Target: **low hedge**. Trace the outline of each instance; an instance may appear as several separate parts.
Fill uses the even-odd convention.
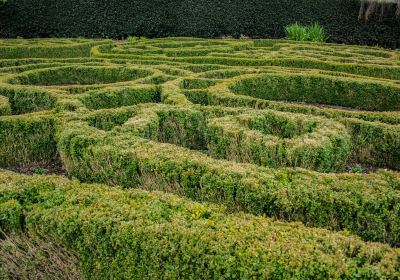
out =
[[[369,122],[362,120],[349,118],[342,121],[349,129],[352,136],[352,158],[357,161],[400,170],[400,125],[392,125],[376,122]]]
[[[288,112],[300,113],[310,115],[318,115],[333,119],[346,125],[352,141],[352,160],[383,167],[388,167],[393,169],[400,170],[400,166],[397,154],[400,149],[400,116],[397,111],[389,112],[378,112],[356,111],[335,108],[311,106],[304,104],[296,104],[271,100],[267,100],[234,94],[229,89],[229,85],[233,82],[228,82],[211,88],[207,91],[193,97],[187,93],[183,93],[197,103],[209,105],[219,105],[231,107],[249,107],[259,109],[267,109]]]
[[[67,66],[56,68],[42,69],[25,72],[14,76],[7,80],[11,84],[34,85],[42,85],[46,86],[53,85],[84,84],[82,85],[97,84],[103,84],[121,82],[133,80],[145,77],[151,73],[147,70],[125,67],[109,67],[99,66],[97,67],[83,66],[77,65],[79,66]]]
[[[0,117],[0,167],[10,167],[23,164],[45,161],[52,161],[56,157],[57,151],[55,136],[55,120],[53,116],[29,115],[22,116],[8,116]]]
[[[347,279],[361,278],[378,279],[396,279],[399,275],[399,265],[400,251],[381,244],[364,242],[346,233],[334,233],[324,230],[305,227],[297,223],[285,223],[241,213],[231,214],[221,207],[193,202],[173,195],[137,190],[124,190],[98,185],[88,185],[53,176],[26,176],[0,171],[0,222],[8,224],[7,230],[20,231],[21,227],[47,240],[59,243],[76,252],[83,277],[90,279],[174,278],[229,279],[247,278],[268,279],[308,279],[312,278]]]
[[[9,87],[5,86],[0,88],[0,96],[2,95],[8,98],[9,102],[10,109],[13,115],[16,115],[41,111],[51,109],[55,106],[57,98],[52,93],[42,90],[27,88]]]
[[[376,110],[381,111],[400,110],[400,87],[387,85],[365,81],[358,81],[347,79],[306,74],[269,74],[243,79],[229,87],[235,94],[241,94],[263,99],[294,101],[332,105],[337,105],[373,111]]]
[[[4,46],[0,44],[0,59],[32,58],[61,58],[82,57],[86,57],[90,56],[90,52],[92,47],[99,44],[110,43],[110,40],[85,41],[83,40],[81,41],[77,40],[71,41],[64,38],[64,41],[58,40],[56,44],[45,44],[33,46],[31,45],[22,46],[19,44],[24,43],[22,39],[16,39],[12,44]],[[41,40],[37,40],[38,43],[41,44]]]
[[[124,106],[128,106],[137,104],[142,103],[160,102],[160,93],[161,89],[158,87],[151,86],[149,87],[122,87],[105,89],[95,90],[89,91],[84,94],[80,99],[85,106],[90,109],[94,110],[98,109],[111,108],[116,108]]]
[[[379,166],[400,170],[400,111],[370,112],[353,109],[395,110],[398,106],[396,102],[400,67],[398,51],[328,44],[306,44],[287,41],[220,40],[184,39],[175,38],[112,43],[91,49],[93,57],[0,59],[0,95],[6,97],[12,114],[27,114],[0,117],[0,165],[8,168],[43,161],[42,167],[59,153],[67,174],[87,183],[93,182],[177,193],[195,200],[222,203],[229,212],[244,211],[287,221],[301,221],[307,226],[346,231],[359,235],[364,241],[378,241],[400,247],[400,176],[398,172],[374,169]],[[245,80],[259,77],[283,77],[271,89],[264,85],[265,90],[275,91],[284,97],[291,83],[301,77],[303,82],[318,81],[319,88],[299,83],[299,88],[311,88],[304,101],[314,101],[324,93],[321,102],[337,105],[311,104],[261,99],[234,93],[232,87]],[[13,197],[3,209],[21,209],[22,214],[8,215],[19,211],[5,212],[6,220],[18,221],[39,203],[50,201],[47,196],[31,203]],[[348,174],[324,173],[303,169],[298,166],[325,171],[341,171],[354,165],[372,165],[367,174]],[[98,223],[85,222],[82,228],[72,230],[67,240],[77,240]],[[80,253],[89,260],[88,276],[100,262],[87,251],[88,245]],[[57,45],[56,39],[25,41],[33,46]],[[114,250],[98,256],[108,265],[113,263]],[[98,278],[121,278],[118,270],[116,277],[104,268]],[[365,95],[365,105],[351,100],[351,94]],[[86,243],[98,244],[98,249],[109,241],[97,240]],[[316,256],[306,251],[307,263]],[[0,47],[12,44],[7,40],[0,40]],[[227,150],[238,154],[241,158],[233,159]],[[119,212],[121,221],[130,215]],[[148,251],[160,243],[147,244]],[[328,98],[338,95],[340,103]],[[324,278],[321,273],[307,278]],[[283,259],[283,267],[293,267]],[[215,278],[225,278],[220,270]],[[75,224],[75,220],[67,218],[66,223]],[[292,93],[302,94],[295,86]],[[21,223],[23,230],[27,220],[23,218]],[[276,162],[263,161],[266,156]],[[303,274],[293,274],[293,278],[300,278]],[[281,278],[290,278],[292,274],[285,274]],[[337,265],[334,258],[329,267]],[[338,104],[352,107],[341,109]],[[240,234],[240,243],[246,234]],[[343,278],[351,274],[339,274]],[[259,165],[276,166],[272,168]]]
[[[381,171],[376,174],[361,175],[351,174],[326,174],[296,169],[272,169],[212,159],[203,152],[198,131],[203,131],[201,114],[192,109],[176,109],[163,106],[150,108],[141,106],[145,108],[133,113],[131,118],[122,125],[117,125],[109,131],[99,130],[81,121],[71,121],[59,136],[58,147],[65,167],[69,174],[87,182],[100,182],[114,185],[118,184],[128,187],[139,187],[143,181],[155,189],[173,191],[187,196],[193,199],[224,203],[231,209],[242,209],[255,214],[264,214],[281,219],[302,221],[309,226],[323,227],[336,230],[345,229],[357,234],[366,240],[386,242],[398,246],[400,238],[400,224],[397,218],[400,214],[399,178],[397,173]],[[173,137],[168,137],[168,131],[173,131]],[[173,144],[158,143],[153,141],[161,141]],[[183,147],[201,150],[194,151]]]
[[[170,57],[151,54],[127,54],[113,53],[113,44],[107,45],[94,46],[91,52],[92,56],[99,58],[118,59],[126,59],[140,61],[172,63],[181,63],[234,66],[261,67],[274,66],[295,68],[308,69],[317,69],[329,71],[335,71],[364,76],[397,80],[400,79],[399,65],[395,63],[379,64],[369,61],[364,57],[360,57],[356,54],[351,54],[358,59],[346,61],[334,59],[327,59],[315,57],[309,57],[302,55],[293,55],[290,49],[282,51],[279,55],[263,56],[258,56],[240,55],[234,54],[230,56],[227,48],[225,53],[221,53],[219,57],[214,55],[202,56]],[[288,41],[286,45],[301,45],[302,43]],[[233,45],[237,44],[237,41],[231,39],[230,43]],[[397,60],[395,54],[388,57]],[[333,48],[338,48],[338,45],[333,45]],[[312,46],[307,48],[312,50]],[[258,49],[253,47],[251,50]]]
[[[212,119],[207,126],[208,149],[211,156],[241,162],[247,162],[269,167],[281,167],[285,166],[306,168],[316,170],[320,172],[331,172],[343,170],[348,160],[351,150],[351,143],[350,136],[344,126],[339,123],[322,118],[312,117],[306,115],[276,112],[272,111],[257,111],[245,114]]]

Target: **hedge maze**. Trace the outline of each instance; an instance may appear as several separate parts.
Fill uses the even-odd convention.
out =
[[[2,40],[0,45],[0,165],[3,169],[0,173],[0,226],[3,232],[26,230],[65,246],[77,253],[83,275],[91,279],[176,278],[309,279],[397,279],[400,275],[400,209],[400,52],[377,48],[327,44],[301,43],[279,40],[209,40],[188,38],[125,41],[66,39],[28,40]],[[72,180],[56,175],[26,175],[13,173],[4,169],[24,170],[28,167],[41,167],[57,162]],[[363,167],[366,172],[356,173],[348,171],[355,165]]]

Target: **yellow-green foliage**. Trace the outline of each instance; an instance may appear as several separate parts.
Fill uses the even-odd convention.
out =
[[[48,116],[23,115],[25,116],[10,116],[0,118],[0,166],[13,166],[31,162],[50,161],[56,157],[55,126],[55,121],[53,117]]]
[[[213,127],[207,124],[204,114],[208,115],[228,113],[221,108],[216,112],[203,112],[193,109],[184,109],[174,106],[148,105],[130,109],[120,110],[112,113],[108,110],[89,115],[84,122],[76,120],[70,123],[59,136],[58,147],[66,169],[74,176],[84,181],[117,184],[127,187],[139,187],[145,182],[154,180],[153,189],[171,191],[198,200],[205,200],[227,204],[232,209],[238,208],[257,214],[265,214],[288,220],[300,220],[309,225],[324,227],[337,230],[346,228],[368,240],[383,241],[397,245],[400,239],[399,224],[400,207],[399,178],[398,173],[385,171],[366,175],[344,174],[326,174],[297,169],[273,169],[213,159],[223,146],[223,140],[218,143],[218,147],[211,147],[209,156],[203,152],[207,146],[215,146],[216,135],[208,132]],[[304,164],[320,163],[314,159],[322,158],[326,164],[335,159],[333,151],[346,157],[348,134],[334,134],[335,130],[325,132],[322,128],[320,134],[322,149],[312,149],[314,144],[307,139],[296,151],[296,139],[291,143],[295,148],[286,147],[292,154],[303,160]],[[224,149],[230,149],[233,156],[240,148],[242,155],[247,147],[240,141],[237,146],[230,145],[229,140],[230,133],[225,135],[228,140]],[[263,143],[267,147],[259,146],[260,154],[256,155],[264,160],[268,154],[268,143]],[[277,154],[269,160],[281,160]],[[343,133],[344,127],[337,124]],[[334,146],[330,141],[337,141]],[[305,137],[313,137],[312,133]],[[334,162],[342,163],[340,159]],[[308,151],[309,157],[304,156]],[[299,138],[298,143],[303,143]]]
[[[400,247],[400,63],[400,52],[377,48],[272,40],[211,40],[188,38],[166,38],[121,42],[81,40],[2,40],[0,45],[11,45],[17,55],[8,54],[7,59],[0,59],[0,166],[9,168],[39,162],[51,162],[59,156],[68,175],[87,183],[98,183],[171,192],[196,200],[224,204],[230,212],[241,210],[257,215],[264,215],[287,221],[302,221],[305,225],[337,231],[346,230],[366,241],[377,241]],[[313,256],[314,240],[297,237],[310,230],[301,225],[295,239],[287,236],[275,242],[281,252],[289,252],[289,261],[263,245],[251,253],[235,268],[224,256],[216,263],[213,259],[199,258],[199,263],[187,263],[199,244],[188,237],[200,234],[185,220],[168,224],[156,217],[167,216],[170,206],[151,208],[153,198],[156,204],[161,194],[153,195],[137,205],[132,202],[120,207],[109,206],[127,224],[130,211],[154,211],[156,218],[146,230],[115,232],[122,243],[109,243],[115,236],[97,224],[101,210],[91,218],[73,214],[79,211],[90,188],[99,188],[98,196],[112,196],[114,189],[84,185],[77,187],[63,187],[59,196],[78,197],[79,204],[59,208],[59,215],[71,206],[71,230],[54,211],[36,213],[18,196],[9,200],[29,214],[29,231],[42,230],[79,251],[86,275],[120,278],[123,270],[139,277],[151,272],[154,277],[179,278],[192,277],[203,278],[273,277],[278,278],[351,278],[357,273],[375,278],[383,277],[394,268],[391,264],[386,267],[357,260],[359,268],[344,264],[346,258],[330,258],[337,252],[328,244],[324,252],[330,256]],[[241,250],[264,239],[269,229],[263,227],[257,234],[252,223],[249,237],[237,234]],[[174,245],[177,250],[184,250],[183,264],[172,267],[172,260],[163,248]],[[240,218],[222,213],[217,221],[236,224],[235,230],[246,232],[246,223]],[[346,170],[350,164],[372,165],[371,174],[347,174]],[[154,255],[137,255],[142,249],[142,233],[150,237],[143,246]],[[322,243],[330,244],[336,233],[317,229],[328,236]],[[18,177],[14,175],[6,176],[37,182],[56,179]],[[158,228],[165,239],[150,238],[153,229]],[[115,195],[122,196],[141,193],[115,189]],[[55,52],[46,50],[64,46],[66,50],[57,57]],[[289,246],[302,244],[296,252],[305,252],[299,258]],[[45,198],[32,203],[45,210]],[[118,261],[117,246],[123,246],[122,260]],[[89,256],[88,244],[99,246]],[[212,258],[216,255],[213,247],[206,247]],[[94,240],[95,236],[105,232],[105,239]],[[268,221],[263,218],[244,216],[255,221]],[[100,221],[112,225],[115,221],[111,218]],[[74,45],[84,45],[85,53],[81,48],[75,49]],[[151,219],[149,212],[140,221]],[[61,184],[74,184],[59,178]],[[114,266],[109,271],[104,268],[105,264]],[[229,233],[221,229],[220,238]],[[282,224],[289,232],[292,225]],[[175,227],[180,230],[168,235]],[[188,232],[183,238],[178,232]],[[206,237],[210,232],[199,231]],[[219,266],[211,269],[211,262]]]
[[[0,116],[9,115],[11,114],[11,107],[9,103],[9,98],[5,96],[0,96]]]
[[[209,138],[208,148],[212,156],[242,162],[251,162],[259,165],[272,167],[283,166],[297,166],[325,172],[334,171],[343,169],[349,157],[350,151],[350,138],[345,127],[337,122],[322,118],[304,115],[264,110],[266,111],[256,111],[236,116],[228,116],[214,119],[209,123],[207,134]]]
[[[76,39],[35,39],[31,40],[15,39],[10,40],[2,40],[0,43],[0,58],[6,58],[10,59],[15,58],[26,58],[39,57],[48,58],[50,57],[57,58],[84,57],[89,55],[90,51],[93,46],[110,42],[110,40],[98,40]]]
[[[196,203],[174,195],[138,190],[126,190],[99,185],[88,185],[58,177],[35,176],[31,177],[0,171],[0,222],[18,225],[18,219],[29,230],[76,251],[83,275],[88,279],[146,279],[150,278],[187,279],[350,279],[358,278],[365,279],[396,279],[399,275],[399,265],[400,251],[379,243],[366,243],[346,232],[335,233],[320,229],[308,228],[298,223],[285,223],[241,213],[231,214],[224,208],[214,205]],[[7,203],[11,206],[4,215],[3,207]]]

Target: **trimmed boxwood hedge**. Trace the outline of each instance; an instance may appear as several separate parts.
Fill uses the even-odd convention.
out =
[[[228,82],[214,86],[207,91],[199,92],[183,93],[192,101],[198,104],[209,105],[218,105],[236,107],[249,107],[259,109],[267,109],[311,115],[319,115],[334,119],[345,124],[351,136],[352,142],[352,160],[389,168],[400,169],[400,115],[398,111],[386,112],[353,111],[345,108],[333,108],[325,107],[324,95],[319,96],[322,103],[322,107],[312,106],[300,103],[289,103],[284,100],[282,102],[273,100],[268,100],[244,95],[236,94],[229,89],[239,85],[245,94],[247,89],[249,96],[253,91],[267,98],[277,99],[274,95],[270,95],[269,91],[273,91],[280,92],[279,86],[275,88],[271,88],[261,82],[261,86],[264,90],[258,90],[257,78],[251,75],[250,84],[245,87],[241,86],[241,78],[234,79]],[[303,98],[308,99],[308,96],[294,90],[294,94],[289,98],[297,100]],[[327,90],[325,95],[328,101],[333,99],[328,95],[336,92]],[[348,92],[352,95],[352,91],[344,87],[341,92]],[[370,95],[372,99],[376,92],[370,90]],[[393,102],[391,106],[399,106],[400,103]],[[386,99],[380,96],[376,96],[377,100]],[[287,95],[287,91],[281,90],[283,94]],[[286,87],[286,83],[281,83],[282,87]],[[362,104],[361,98],[360,101],[352,101]],[[368,96],[368,90],[363,93]],[[336,105],[336,99],[332,102]],[[386,94],[383,90],[381,95]],[[375,104],[379,104],[378,100]]]
[[[234,93],[241,94],[263,99],[294,101],[312,103],[317,103],[331,105],[336,105],[374,111],[391,111],[400,110],[400,86],[396,85],[387,85],[380,83],[376,83],[364,80],[356,80],[318,75],[304,74],[269,74],[243,79],[234,84],[230,88]]]
[[[54,117],[50,116],[28,115],[16,116],[0,117],[0,167],[11,167],[29,163],[40,162],[51,162],[57,157],[57,150],[55,138],[55,132],[56,130]]]
[[[0,87],[0,97],[7,97],[10,108],[12,114],[15,115],[30,113],[45,110],[52,109],[55,105],[57,98],[51,93],[43,90],[33,89],[20,88],[4,87]]]
[[[99,182],[113,185],[117,184],[126,187],[140,187],[143,183],[153,189],[175,192],[196,200],[218,202],[228,205],[230,209],[241,209],[255,214],[273,216],[279,219],[301,221],[310,226],[318,226],[336,230],[347,229],[367,240],[386,242],[396,246],[400,245],[400,210],[399,173],[384,171],[374,174],[327,174],[297,169],[282,168],[270,169],[248,164],[241,164],[210,158],[203,150],[206,145],[202,136],[206,130],[204,114],[197,110],[161,105],[143,106],[139,108],[127,108],[114,112],[113,118],[108,110],[89,115],[87,119],[69,122],[58,136],[58,148],[67,172],[85,182]]]
[[[359,44],[380,45],[391,47],[400,47],[400,20],[395,17],[395,8],[386,13],[381,21],[374,17],[368,22],[358,21],[358,12],[361,3],[357,0],[332,0],[328,3],[324,0],[298,0],[295,4],[290,0],[276,0],[272,1],[258,0],[247,1],[237,0],[178,0],[164,1],[160,0],[130,1],[131,0],[107,1],[92,0],[87,1],[34,0],[20,0],[8,2],[2,9],[0,16],[2,24],[0,28],[0,35],[8,37],[22,36],[27,37],[100,37],[123,38],[129,35],[152,37],[181,36],[212,37],[224,35],[231,35],[238,38],[241,34],[254,37],[284,37],[284,26],[297,22],[304,24],[318,22],[325,27],[331,41],[335,42]]]
[[[285,223],[241,213],[230,214],[225,208],[213,205],[196,203],[173,195],[139,190],[123,190],[100,185],[88,185],[58,177],[18,175],[0,170],[0,225],[2,230],[19,232],[23,229],[51,241],[62,244],[77,253],[82,274],[88,279],[282,279],[396,279],[399,275],[400,250],[379,243],[366,243],[346,232],[334,233],[322,229],[308,228],[298,223]]]
[[[267,111],[257,111],[232,117],[232,116],[212,119],[207,126],[208,148],[210,154],[214,157],[243,162],[247,162],[269,167],[280,167],[284,166],[299,167],[325,172],[342,171],[349,158],[351,149],[351,139],[344,125],[327,119],[298,114]]]
[[[296,278],[352,278],[356,272],[364,278],[396,278],[398,258],[380,263],[383,254],[357,258],[358,269],[353,267],[353,256],[360,254],[359,245],[353,249],[337,245],[335,236],[357,234],[365,241],[377,241],[400,247],[400,117],[398,93],[400,76],[400,52],[380,48],[273,40],[170,38],[166,39],[141,39],[95,45],[85,57],[55,58],[52,50],[47,57],[34,57],[41,53],[34,51],[26,58],[0,58],[0,92],[3,114],[0,118],[0,166],[16,170],[37,166],[49,172],[46,164],[62,164],[59,169],[85,183],[107,183],[105,194],[96,187],[67,181],[65,189],[61,177],[50,183],[43,177],[12,176],[5,185],[16,191],[19,185],[39,180],[32,190],[11,197],[0,206],[0,227],[8,229],[35,231],[44,238],[61,242],[79,252],[86,276],[96,278],[119,278],[153,272],[156,278],[224,278],[253,277]],[[129,194],[147,192],[122,190],[116,186],[172,192],[197,201],[221,203],[224,209],[218,221],[234,225],[239,234],[233,243],[222,243],[233,232],[217,223],[215,228],[201,227],[200,234],[191,220],[184,219],[182,227],[167,216],[172,212],[181,215],[182,199],[174,198],[179,204],[152,207],[153,196],[141,202]],[[0,47],[45,49],[52,46],[67,46],[93,42],[89,40],[47,39],[2,39]],[[240,211],[287,221],[303,221],[302,230],[328,234],[317,239],[295,234],[291,226],[273,230],[277,223],[262,217],[234,213]],[[244,217],[248,221],[270,221],[275,225],[266,229],[258,223],[252,228],[233,217]],[[384,245],[370,245],[352,237],[348,244],[365,244],[365,250],[378,247],[397,252]],[[239,246],[241,252],[250,252],[243,263],[240,255],[232,256],[230,246]],[[253,235],[261,234],[262,244],[256,252],[249,248],[259,244]],[[104,197],[84,213],[84,205],[90,204],[93,198]],[[202,247],[201,235],[213,237],[206,247]],[[209,252],[202,258],[192,258],[199,249]],[[180,234],[185,231],[198,242],[193,250],[192,239]],[[138,224],[156,221],[143,231]],[[113,229],[117,224],[128,228],[121,233]],[[106,209],[107,199],[120,197]],[[105,219],[111,210],[117,221]],[[276,234],[291,234],[281,242]],[[273,233],[274,239],[265,240],[264,233]],[[173,261],[165,256],[179,251]],[[178,268],[171,263],[182,259]],[[132,212],[141,214],[130,220]],[[342,255],[342,248],[352,253]],[[376,111],[359,111],[360,107]],[[379,170],[379,166],[394,170]],[[350,174],[362,171],[369,174]],[[259,88],[258,96],[251,96]]]
[[[150,74],[150,72],[145,70],[126,67],[99,67],[77,66],[64,66],[64,67],[45,69],[41,69],[25,72],[14,76],[7,81],[11,84],[34,85],[42,85],[46,86],[53,85],[77,84],[79,85],[100,84],[104,84],[121,82],[143,78]]]
[[[18,39],[12,42],[15,44],[4,45],[0,45],[0,59],[14,59],[34,57],[41,58],[46,58],[50,57],[57,58],[85,57],[90,56],[90,51],[92,47],[99,44],[110,43],[111,40],[102,40],[92,41],[81,39],[63,39],[59,40],[53,44],[45,44],[33,46],[31,45],[27,45],[21,46],[21,43],[25,43],[22,39]],[[14,46],[18,44],[18,49]],[[0,16],[1,20],[5,17]]]
[[[141,103],[152,102],[160,102],[160,88],[152,86],[150,87],[142,87],[138,88],[130,87],[122,87],[89,91],[81,98],[82,103],[89,109],[94,109],[115,108],[125,106],[133,105]]]

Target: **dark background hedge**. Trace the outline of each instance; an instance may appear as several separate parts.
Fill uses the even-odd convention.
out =
[[[12,0],[0,10],[0,36],[7,37],[21,36],[25,38],[32,37],[100,37],[123,38],[129,35],[136,35],[150,37],[181,36],[214,37],[225,35],[230,35],[237,37],[241,34],[254,37],[284,37],[284,26],[297,21],[306,24],[317,21],[325,27],[330,37],[330,41],[373,45],[378,44],[390,47],[400,47],[400,20],[395,18],[394,11],[388,12],[382,21],[373,20],[367,23],[358,21],[359,0],[354,0]]]

